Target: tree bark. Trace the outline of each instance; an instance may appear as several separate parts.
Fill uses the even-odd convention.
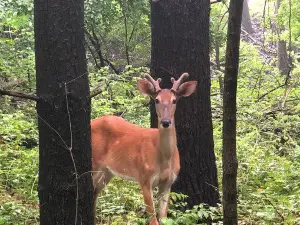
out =
[[[178,143],[178,148],[180,153],[181,169],[179,175],[172,188],[172,191],[185,194],[189,196],[187,200],[189,207],[202,203],[206,203],[213,206],[216,205],[219,200],[217,177],[217,173],[213,148],[213,138],[212,121],[210,97],[210,70],[209,47],[209,12],[210,2],[206,0],[193,1],[189,0],[163,0],[163,1],[151,1],[151,19],[152,41],[151,64],[151,74],[155,77],[162,77],[162,88],[171,88],[171,82],[170,78],[173,76],[177,79],[183,72],[188,72],[190,76],[189,80],[198,80],[198,86],[194,94],[187,98],[179,100],[175,117]],[[151,127],[157,127],[157,120],[153,102],[151,102]]]
[[[242,26],[247,33],[252,34],[254,32],[252,26],[251,18],[249,10],[248,1],[246,0],[244,0],[243,6],[242,19]]]
[[[239,64],[239,50],[241,26],[243,4],[243,0],[237,1],[230,1],[229,12],[226,57],[224,83],[223,106],[223,159],[222,157],[223,165],[223,181],[222,179],[223,187],[223,225],[231,225],[238,224],[237,211],[237,188],[236,184],[238,163],[236,153],[236,103],[237,79]]]
[[[288,75],[289,70],[288,56],[286,44],[286,41],[282,40],[278,40],[277,47],[278,66],[278,68],[281,74],[286,75]]]
[[[284,75],[288,75],[289,69],[289,62],[287,50],[286,43],[286,41],[280,39],[280,34],[285,30],[284,27],[283,27],[278,24],[277,25],[277,29],[278,37],[277,48],[278,68],[281,74]],[[275,14],[278,14],[278,10],[280,6],[280,0],[277,0],[275,8]]]
[[[84,15],[84,0],[49,1],[34,0],[35,35],[37,90],[38,100],[37,105],[39,136],[39,181],[40,225],[48,225],[93,224],[93,190],[91,176],[90,111],[90,104],[89,89],[84,44],[84,31],[83,27]]]

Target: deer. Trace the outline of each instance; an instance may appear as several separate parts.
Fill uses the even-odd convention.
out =
[[[150,74],[145,73],[145,79],[137,79],[137,87],[141,93],[154,99],[156,112],[158,119],[158,128],[143,128],[133,124],[118,116],[107,115],[91,121],[92,164],[92,175],[94,190],[94,213],[96,213],[96,200],[98,195],[114,176],[137,182],[140,186],[142,192],[147,213],[151,215],[150,225],[159,225],[162,218],[167,216],[169,196],[171,186],[176,179],[180,169],[180,164],[179,153],[177,147],[177,142],[174,116],[177,102],[180,98],[190,96],[195,90],[197,85],[197,81],[192,81],[182,82],[190,75],[187,73],[183,73],[178,80],[171,78],[173,85],[171,89],[161,89],[160,84],[162,78],[153,79]],[[158,186],[158,215],[156,215],[153,197],[153,190]]]

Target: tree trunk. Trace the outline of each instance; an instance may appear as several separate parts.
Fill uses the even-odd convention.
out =
[[[244,0],[242,16],[242,26],[245,31],[250,34],[252,34],[254,32],[252,27],[251,18],[248,5],[248,1],[246,0]]]
[[[241,26],[243,4],[243,0],[235,1],[231,0],[229,8],[228,30],[227,39],[226,55],[225,70],[224,83],[223,106],[223,159],[222,157],[223,165],[223,217],[223,221],[224,225],[232,225],[237,224],[237,186],[236,188],[237,170],[238,164],[236,154],[236,103],[237,79],[239,64],[239,50]]]
[[[178,148],[180,153],[181,169],[179,175],[172,188],[172,191],[188,195],[188,206],[191,207],[200,203],[205,203],[215,206],[219,200],[217,177],[217,173],[213,148],[213,137],[210,96],[209,31],[209,12],[210,2],[206,0],[193,1],[187,0],[164,0],[162,1],[151,1],[151,8],[152,51],[151,56],[151,72],[153,76],[162,78],[162,87],[171,87],[171,83],[170,79],[173,75],[176,79],[184,72],[188,72],[190,76],[189,80],[198,80],[198,87],[194,94],[188,98],[180,100],[177,105],[177,109],[175,117],[178,142]],[[157,120],[153,102],[151,102],[151,127],[157,127]]]
[[[216,63],[216,69],[219,71],[221,71],[220,58],[220,45],[218,41],[216,41],[215,50],[216,57],[215,55]],[[218,78],[220,89],[220,95],[222,99],[223,94],[224,84],[223,79],[221,74],[218,74]]]
[[[281,74],[286,75],[288,75],[289,70],[288,55],[286,45],[286,41],[282,40],[279,40],[277,44],[277,50],[278,64],[278,68]]]
[[[34,0],[36,65],[37,87],[37,93],[40,99],[37,103],[39,138],[39,189],[40,211],[40,225],[48,225],[93,224],[93,189],[90,171],[91,165],[90,122],[90,104],[88,80],[84,45],[83,14],[84,0],[45,1],[41,0]]]
[[[287,50],[286,45],[286,41],[280,39],[280,34],[284,31],[284,27],[283,27],[278,24],[277,25],[277,29],[278,37],[277,48],[278,68],[281,74],[286,75],[288,75],[289,69],[289,63]],[[280,0],[277,0],[275,8],[275,14],[278,14],[278,10],[280,6]]]

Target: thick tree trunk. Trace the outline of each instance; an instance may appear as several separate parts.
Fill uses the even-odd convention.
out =
[[[172,188],[172,191],[189,195],[188,202],[189,207],[201,203],[207,203],[211,205],[216,205],[219,200],[217,177],[217,173],[213,148],[213,140],[210,95],[209,38],[209,12],[210,2],[206,0],[193,1],[189,0],[164,0],[162,1],[151,1],[151,8],[152,45],[151,66],[151,74],[155,77],[162,77],[162,87],[171,87],[171,83],[170,79],[173,75],[176,79],[184,72],[188,72],[190,76],[189,80],[198,80],[198,86],[196,92],[188,98],[180,100],[177,105],[177,109],[175,117],[179,152],[180,152],[181,168],[180,173]],[[154,106],[152,101],[151,106],[151,123],[152,127],[157,127],[157,121]]]
[[[83,13],[83,0],[46,1],[42,0],[35,0],[34,3],[36,64],[37,84],[37,93],[40,98],[37,104],[39,135],[40,162],[39,169],[40,225],[48,225],[93,224],[93,190],[90,171],[91,165],[90,122],[90,103],[87,71],[84,46]]]
[[[226,57],[225,68],[224,85],[223,104],[223,175],[223,221],[224,225],[232,225],[237,224],[237,188],[236,184],[238,163],[236,153],[236,103],[237,79],[239,64],[239,50],[241,26],[243,4],[243,0],[235,1],[231,0],[229,8],[228,30],[227,39]]]

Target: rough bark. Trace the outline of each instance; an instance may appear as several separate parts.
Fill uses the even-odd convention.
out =
[[[90,122],[90,98],[84,45],[83,14],[84,0],[75,0],[53,1],[35,0],[34,4],[36,64],[37,88],[37,94],[39,98],[37,105],[39,136],[39,179],[40,225],[48,225],[93,224],[93,191],[90,171],[91,165]]]
[[[223,181],[222,179],[223,187],[223,221],[224,225],[232,225],[237,224],[237,188],[236,184],[238,163],[236,153],[236,103],[237,79],[239,64],[239,50],[241,26],[243,4],[243,0],[237,1],[230,1],[229,11],[228,28],[227,41],[226,56],[225,69],[223,103],[223,159],[222,157],[223,165]]]
[[[210,94],[210,71],[209,48],[209,12],[210,2],[206,0],[193,1],[189,0],[166,0],[162,1],[151,1],[151,8],[152,49],[151,58],[151,74],[155,77],[162,77],[162,88],[171,87],[171,83],[170,79],[173,75],[177,79],[184,71],[190,74],[189,80],[198,80],[198,85],[197,89],[193,95],[179,100],[175,117],[178,142],[178,148],[180,153],[181,167],[179,175],[172,188],[172,191],[189,195],[188,202],[189,207],[201,203],[207,203],[210,205],[216,205],[219,200],[219,195],[217,189],[217,173],[213,148],[213,139]],[[151,126],[156,128],[157,122],[153,102],[151,102]]]

